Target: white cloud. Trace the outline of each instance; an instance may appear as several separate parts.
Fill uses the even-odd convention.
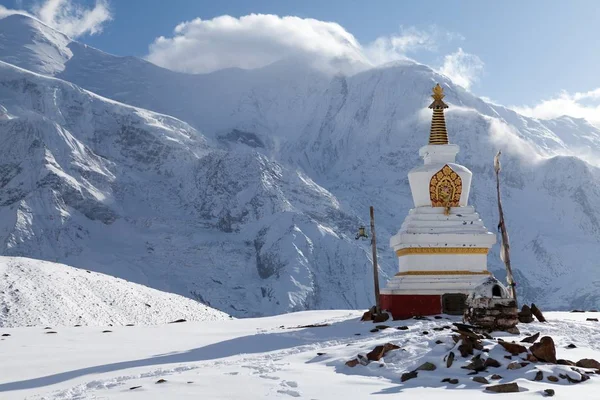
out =
[[[12,14],[22,14],[34,17],[69,36],[74,38],[88,34],[93,35],[101,32],[103,28],[103,24],[112,19],[112,17],[107,0],[96,0],[95,5],[91,8],[85,8],[77,4],[72,0],[46,0],[36,4],[29,11],[17,9],[10,9],[0,6],[0,16],[4,16]]]
[[[460,35],[441,31],[434,26],[424,31],[413,28],[401,28],[400,34],[387,37],[380,37],[371,43],[363,45],[350,33],[337,23],[292,16],[281,17],[276,15],[252,14],[236,18],[229,16],[222,16],[207,20],[197,19],[179,24],[175,29],[172,37],[159,37],[150,45],[147,59],[155,64],[177,71],[193,73],[203,73],[225,68],[236,67],[248,69],[261,67],[285,58],[293,58],[336,71],[353,72],[392,61],[406,58],[406,54],[416,50],[436,50],[436,41],[445,41],[461,39]]]
[[[533,106],[512,106],[511,108],[524,115],[541,119],[550,119],[560,117],[566,115],[577,118],[583,118],[600,128],[600,88],[586,92],[578,92],[571,94],[564,91],[555,97],[541,102]]]
[[[460,47],[457,51],[444,57],[444,62],[439,72],[447,76],[455,83],[462,86],[467,89],[476,81],[478,80],[484,68],[484,63],[478,56],[465,52]]]

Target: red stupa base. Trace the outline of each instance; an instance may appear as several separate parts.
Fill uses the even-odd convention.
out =
[[[380,297],[380,303],[381,309],[389,311],[392,315],[394,320],[411,318],[415,316],[436,315],[442,313],[442,295],[390,295],[382,294]]]

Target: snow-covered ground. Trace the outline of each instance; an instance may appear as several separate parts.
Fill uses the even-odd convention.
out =
[[[373,323],[359,321],[360,311],[309,311],[264,318],[127,327],[71,327],[53,326],[53,335],[40,327],[0,329],[0,334],[9,334],[0,340],[0,399],[251,399],[274,398],[336,399],[391,398],[456,399],[489,398],[483,384],[472,381],[468,370],[460,368],[470,361],[458,354],[452,366],[447,368],[444,358],[454,345],[448,326],[457,320],[448,318],[387,322],[390,328],[372,333]],[[483,340],[489,355],[503,365],[478,373],[495,384],[516,381],[522,392],[506,395],[513,399],[538,399],[544,389],[555,389],[555,399],[593,398],[600,388],[600,377],[592,373],[586,382],[572,384],[565,378],[556,383],[548,382],[547,376],[564,374],[577,378],[577,374],[568,366],[533,363],[517,370],[506,369],[508,364],[525,356],[505,358],[508,354],[493,340]],[[600,359],[600,323],[585,320],[599,314],[548,312],[548,323],[520,324],[521,335],[500,334],[506,340],[519,342],[527,333],[553,336],[559,358],[575,361],[584,358]],[[381,361],[349,368],[344,363],[387,342],[399,345],[399,349],[390,351]],[[401,383],[401,373],[413,370],[425,362],[431,362],[438,367],[433,371],[419,371],[417,378]],[[533,381],[537,369],[544,373],[544,381]],[[458,378],[459,384],[441,383],[443,378]],[[298,327],[310,324],[329,324],[321,327]],[[490,380],[493,374],[502,375],[502,380]],[[406,330],[395,329],[405,324]],[[567,349],[572,342],[577,348]]]
[[[100,326],[133,324],[138,325],[153,325],[166,323],[179,319],[185,319],[189,321],[213,321],[229,319],[228,315],[191,299],[171,293],[163,292],[107,275],[71,267],[66,265],[19,257],[0,257],[0,327],[74,325],[91,325]]]

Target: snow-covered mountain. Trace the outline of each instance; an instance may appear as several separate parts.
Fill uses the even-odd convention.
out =
[[[219,321],[228,319],[228,315],[185,297],[159,291],[110,276],[50,262],[18,257],[0,257],[0,327],[35,326],[56,326],[90,325],[101,326],[133,324],[138,325],[152,325],[163,324],[180,319],[188,321]]]
[[[498,149],[503,149],[503,193],[520,296],[525,300],[538,302],[549,308],[598,307],[596,257],[600,242],[600,193],[598,168],[582,159],[594,161],[600,131],[583,120],[565,117],[549,121],[530,119],[504,107],[487,103],[425,66],[412,62],[398,62],[350,76],[331,76],[301,64],[283,61],[257,70],[228,69],[200,76],[171,72],[134,57],[115,57],[71,40],[44,25],[21,15],[0,19],[0,59],[25,69],[3,64],[0,68],[0,103],[5,109],[0,126],[2,162],[0,228],[4,254],[32,256],[96,270],[164,290],[191,296],[239,317],[313,308],[368,307],[371,296],[368,243],[353,241],[354,230],[367,217],[368,205],[375,205],[383,281],[396,270],[396,259],[386,240],[395,233],[412,204],[406,173],[420,162],[417,149],[426,143],[430,120],[429,93],[436,81],[444,85],[448,103],[447,122],[451,141],[460,145],[459,161],[474,172],[471,200],[489,228],[496,225],[497,217],[492,159]],[[490,254],[491,269],[502,277],[502,268],[497,249]]]

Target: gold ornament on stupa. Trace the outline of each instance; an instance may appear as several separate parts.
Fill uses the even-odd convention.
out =
[[[447,104],[443,102],[444,95],[443,88],[438,84],[433,89],[433,95],[431,96],[434,100],[428,108],[433,109],[433,113],[430,133],[429,144],[432,145],[446,145],[449,143],[447,133],[444,114],[444,109],[448,108]]]

